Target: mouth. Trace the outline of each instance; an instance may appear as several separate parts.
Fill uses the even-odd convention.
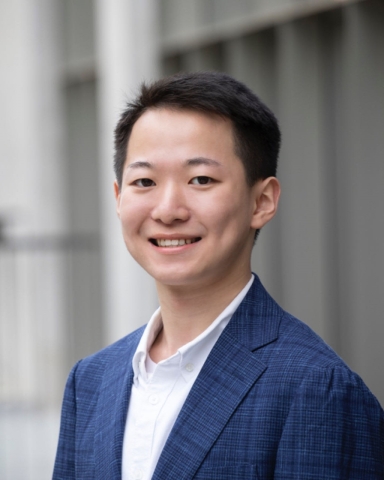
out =
[[[195,238],[191,238],[169,239],[165,239],[159,238],[157,239],[151,238],[150,241],[153,245],[160,247],[175,247],[182,246],[190,244],[195,243],[201,240],[201,237],[197,237]]]

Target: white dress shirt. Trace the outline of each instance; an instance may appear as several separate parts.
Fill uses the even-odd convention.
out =
[[[134,376],[128,411],[123,444],[122,475],[122,480],[149,480],[152,476],[163,448],[179,413],[197,377],[211,350],[251,286],[254,279],[253,274],[246,286],[205,331],[193,340],[180,348],[174,355],[156,364],[150,358],[148,353],[162,326],[161,312],[159,308],[151,318],[145,329],[132,361]]]

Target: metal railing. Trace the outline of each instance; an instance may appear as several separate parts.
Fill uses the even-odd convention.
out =
[[[37,407],[57,404],[61,396],[63,381],[71,363],[84,353],[98,347],[101,341],[101,312],[99,278],[99,244],[96,235],[78,235],[74,236],[8,238],[0,238],[0,407],[12,408]]]
[[[99,348],[101,344],[101,307],[99,242],[96,235],[78,235],[74,236],[8,238],[0,237],[0,479],[5,480],[37,480],[51,477],[58,435],[60,406],[66,377],[71,364],[78,358]]]

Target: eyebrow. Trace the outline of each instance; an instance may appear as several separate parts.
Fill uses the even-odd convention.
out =
[[[131,169],[142,168],[148,168],[152,169],[153,167],[153,166],[150,162],[144,161],[137,161],[127,165],[127,168]]]
[[[197,166],[202,165],[213,166],[217,167],[221,166],[220,162],[219,162],[215,160],[203,157],[197,157],[195,158],[189,159],[185,161],[186,166]],[[137,161],[127,165],[128,170],[129,169],[133,169],[146,168],[151,169],[155,168],[154,165],[149,162],[145,161]]]
[[[215,160],[203,157],[196,157],[198,158],[193,158],[186,161],[187,166],[194,166],[205,165],[218,167],[221,166],[221,163]]]

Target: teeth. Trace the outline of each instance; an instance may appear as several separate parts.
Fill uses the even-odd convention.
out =
[[[187,239],[157,239],[156,241],[158,246],[164,247],[168,247],[181,246],[186,244],[190,244],[195,242],[197,240]]]

